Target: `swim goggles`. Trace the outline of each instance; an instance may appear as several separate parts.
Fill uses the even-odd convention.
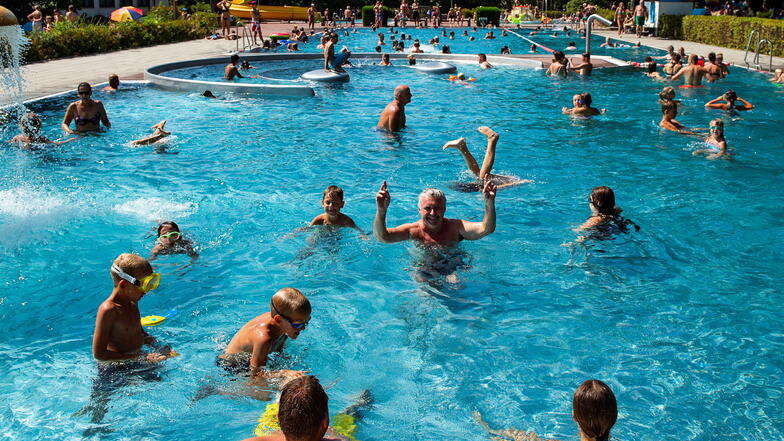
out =
[[[173,231],[171,232],[165,233],[159,236],[159,237],[166,238],[170,238],[179,239],[182,235],[182,233],[177,231]]]
[[[276,314],[288,321],[292,328],[299,330],[304,328],[308,325],[309,321],[297,322],[293,321],[281,313],[280,312],[276,307],[273,300],[271,303],[272,307]]]
[[[119,277],[138,287],[144,294],[157,288],[159,284],[161,277],[160,273],[153,273],[141,279],[138,279],[124,272],[116,264],[112,264],[111,271],[113,272]]]

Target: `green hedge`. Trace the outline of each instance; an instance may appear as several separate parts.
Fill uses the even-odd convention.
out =
[[[474,12],[478,18],[487,18],[488,22],[493,24],[497,26],[500,24],[500,20],[501,10],[496,7],[477,7]]]
[[[362,18],[363,26],[368,27],[372,26],[375,21],[374,5],[367,5],[362,7],[361,14],[362,12]],[[382,22],[382,26],[387,26],[387,21],[393,18],[394,10],[388,7],[384,6],[382,8],[383,15]]]
[[[206,37],[212,32],[216,17],[212,14],[203,14],[190,20],[157,21],[153,20],[142,22],[131,21],[106,25],[83,23],[74,24],[63,22],[56,24],[52,31],[35,33],[30,36],[30,43],[23,56],[26,62],[33,62],[66,57],[87,55],[202,38]]]
[[[682,35],[685,40],[738,49],[745,49],[748,39],[751,30],[758,30],[762,39],[770,40],[774,45],[774,56],[784,56],[784,20],[769,19],[746,17],[722,16],[689,16],[682,17]]]
[[[658,27],[657,32],[659,37],[665,38],[683,40],[683,21],[684,15],[660,15],[658,21]]]

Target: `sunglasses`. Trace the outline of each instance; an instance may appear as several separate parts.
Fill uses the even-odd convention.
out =
[[[91,91],[77,91],[77,95],[90,95],[91,93]]]
[[[165,233],[160,235],[159,237],[168,239],[169,238],[179,239],[182,235],[181,233],[176,231],[172,231],[172,232]]]
[[[273,302],[271,302],[272,307],[276,314],[288,321],[292,328],[299,330],[304,328],[308,325],[309,321],[297,322],[293,321],[289,318],[281,313],[280,312],[276,307],[273,300]]]

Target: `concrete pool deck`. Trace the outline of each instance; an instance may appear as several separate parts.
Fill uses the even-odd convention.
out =
[[[123,80],[143,80],[143,73],[148,67],[171,62],[225,55],[237,49],[237,41],[219,40],[195,40],[178,43],[133,49],[81,57],[54,60],[26,65],[22,68],[25,85],[24,99],[29,100],[74,89],[78,83],[85,81],[93,83],[105,82],[109,74],[116,73]],[[687,52],[705,55],[711,51],[724,53],[726,61],[744,67],[743,59],[744,51],[676,40],[668,40],[651,37],[639,38],[642,44],[663,49],[671,44],[676,47],[684,46]],[[264,23],[264,34],[272,32],[287,32],[294,26],[301,26],[305,23]],[[615,30],[597,30],[594,38],[615,37]],[[784,67],[784,58],[774,56],[774,67]],[[619,39],[633,43],[638,40],[636,36],[628,34]],[[541,55],[542,61],[549,63],[549,56]]]

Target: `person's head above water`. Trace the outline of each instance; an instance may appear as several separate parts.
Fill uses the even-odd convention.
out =
[[[485,62],[487,61],[487,57],[486,54],[482,53],[481,53],[477,55],[478,57],[478,62],[481,63]]]
[[[202,95],[205,97],[212,98],[218,98],[209,90],[205,90]]]
[[[580,431],[586,438],[596,441],[605,441],[609,439],[610,431],[617,420],[617,402],[612,390],[604,383],[598,380],[587,380],[578,387],[574,394],[572,415]]]
[[[689,57],[689,61],[688,59],[689,64],[695,65],[698,63],[699,57],[698,58],[697,54],[691,54]]]
[[[675,90],[672,86],[667,86],[662,89],[659,93],[659,97],[660,101],[673,100],[675,97]]]
[[[586,92],[580,94],[580,97],[582,105],[589,108],[592,103],[592,98],[590,93]]]
[[[119,76],[116,74],[110,74],[108,78],[108,84],[111,88],[116,89],[119,87],[120,81]]]
[[[709,130],[710,130],[710,134],[719,139],[723,139],[724,135],[724,124],[722,119],[717,118],[710,121]]]
[[[649,73],[653,73],[657,72],[657,64],[654,62],[648,62],[647,68],[647,72]]]
[[[425,188],[420,194],[418,200],[418,208],[423,223],[427,226],[433,228],[440,227],[443,221],[446,207],[446,198],[444,193],[440,190],[436,188]]]
[[[270,301],[270,315],[286,334],[290,338],[296,339],[310,320],[312,311],[310,302],[300,291],[294,288],[287,287],[281,289],[274,294]]]
[[[344,205],[344,196],[343,191],[339,186],[331,185],[324,190],[321,202],[326,214],[333,218],[339,214]]]
[[[390,59],[389,54],[383,54],[382,57],[382,61],[383,61],[387,63],[391,60]]]
[[[589,199],[589,203],[592,209],[594,209],[598,214],[605,215],[617,215],[621,210],[616,206],[614,191],[610,187],[604,186],[600,186],[593,189]]]
[[[239,55],[237,54],[232,54],[230,58],[230,63],[234,65],[236,65],[239,61]]]
[[[735,91],[733,90],[729,90],[724,94],[724,98],[729,102],[732,103],[737,100],[737,95]]]
[[[110,269],[110,273],[115,289],[119,289],[122,295],[134,300],[140,299],[144,293],[157,287],[157,280],[145,281],[149,276],[153,275],[153,271],[152,267],[148,261],[137,254],[123,253],[116,258],[113,262]]]
[[[409,86],[405,85],[398,85],[394,90],[394,99],[401,104],[407,104],[411,101],[412,95]]]
[[[661,109],[663,116],[668,117],[666,118],[672,119],[677,116],[677,103],[672,100],[661,100]]]
[[[90,84],[86,82],[81,82],[77,87],[77,94],[81,99],[85,99],[90,98],[92,92],[92,88]]]
[[[286,440],[301,440],[305,441],[318,439],[322,439],[329,426],[328,396],[319,382],[314,376],[304,376],[290,381],[282,388],[279,400],[278,421]]]
[[[33,112],[28,112],[20,118],[19,122],[19,126],[20,130],[25,136],[32,137],[36,137],[40,135],[42,128],[42,123],[38,115]]]

